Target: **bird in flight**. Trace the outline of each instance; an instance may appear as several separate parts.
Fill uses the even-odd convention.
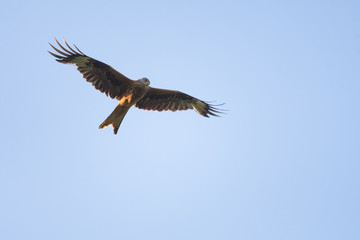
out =
[[[117,134],[120,125],[124,117],[130,108],[135,105],[135,107],[146,110],[151,110],[164,111],[169,110],[173,111],[182,110],[193,109],[204,117],[215,116],[223,112],[215,106],[200,100],[182,92],[178,91],[154,88],[149,86],[150,82],[148,78],[143,78],[136,80],[132,80],[120,73],[110,66],[86,55],[82,52],[74,45],[75,50],[64,40],[67,49],[63,46],[55,39],[61,50],[55,47],[50,43],[51,46],[57,53],[48,52],[55,57],[58,62],[65,64],[74,64],[86,80],[91,83],[96,89],[110,97],[119,101],[119,103],[113,111],[99,127],[101,129],[112,124],[114,133]]]

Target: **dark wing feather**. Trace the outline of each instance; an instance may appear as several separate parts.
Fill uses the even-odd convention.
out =
[[[49,52],[52,55],[57,58],[56,60],[61,63],[68,64],[73,64],[77,66],[79,71],[82,73],[84,78],[89,82],[91,82],[94,87],[112,98],[116,98],[120,99],[125,93],[128,88],[133,84],[134,84],[132,80],[123,75],[114,69],[110,66],[104,63],[90,57],[84,54],[74,45],[77,51],[70,47],[64,39],[66,45],[68,49],[64,47],[55,39],[59,46],[63,51],[56,48],[51,44],[50,44],[53,49],[60,55]]]
[[[217,114],[222,112],[218,109],[216,107],[198,99],[186,94],[179,91],[175,91],[162,89],[152,88],[150,87],[148,91],[142,99],[137,102],[135,106],[138,108],[146,110],[155,110],[159,111],[168,110],[175,111],[182,110],[193,109],[203,116],[208,117],[210,115],[214,116],[218,116]]]

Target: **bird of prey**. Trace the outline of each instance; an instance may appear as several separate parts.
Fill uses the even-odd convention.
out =
[[[137,80],[132,80],[120,73],[110,66],[86,55],[82,52],[74,45],[75,51],[64,39],[67,49],[63,46],[55,39],[57,43],[62,50],[57,49],[50,43],[51,46],[57,53],[48,52],[55,57],[58,62],[65,64],[74,64],[86,80],[91,83],[98,90],[113,98],[117,99],[119,103],[113,111],[99,127],[101,129],[112,124],[114,133],[117,134],[120,125],[129,108],[135,105],[135,107],[146,110],[155,110],[159,111],[168,110],[174,111],[181,110],[193,109],[203,116],[209,117],[209,115],[218,116],[221,110],[210,104],[193,97],[187,94],[177,91],[154,88],[149,86],[150,82],[148,78],[141,78]]]

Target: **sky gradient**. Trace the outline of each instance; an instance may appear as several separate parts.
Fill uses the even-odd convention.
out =
[[[2,114],[0,177],[0,239],[55,240],[90,239],[189,239],[220,239],[235,240],[242,239],[311,240],[360,239],[360,119],[359,110],[360,96],[360,3],[353,1],[225,1],[48,1],[15,1],[4,3],[0,10],[2,40],[1,45],[2,92],[0,99]],[[76,44],[85,54],[108,64],[132,79],[149,78],[152,87],[179,90],[206,101],[225,104],[226,114],[219,118],[204,118],[193,111],[173,112],[155,112],[131,108],[115,136],[110,127],[101,130],[97,128],[117,105],[116,101],[105,96],[84,80],[74,66],[59,64],[47,51],[51,49],[47,42],[54,43],[54,37]]]

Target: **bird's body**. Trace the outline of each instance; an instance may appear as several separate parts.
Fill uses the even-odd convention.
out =
[[[48,52],[56,58],[57,61],[66,64],[75,64],[88,82],[91,82],[95,88],[109,96],[118,100],[119,102],[116,108],[100,126],[100,129],[112,124],[115,135],[121,123],[128,110],[134,105],[138,108],[148,110],[155,110],[159,111],[168,110],[174,111],[181,110],[193,109],[203,116],[208,117],[208,115],[216,116],[220,111],[213,106],[205,102],[178,91],[159,89],[150,87],[150,82],[146,77],[135,81],[126,77],[108,65],[85,55],[74,45],[77,51],[73,49],[64,41],[69,50],[64,47],[56,40],[59,46],[63,51],[59,50],[50,44],[60,55]]]
[[[113,125],[114,131],[115,135],[116,134],[120,125],[122,121],[129,109],[141,99],[142,99],[147,92],[149,88],[149,80],[145,78],[135,81],[133,86],[129,87],[122,97],[118,97],[117,100],[119,100],[118,106],[114,109],[114,110],[109,116],[100,126],[101,129],[109,125]]]

